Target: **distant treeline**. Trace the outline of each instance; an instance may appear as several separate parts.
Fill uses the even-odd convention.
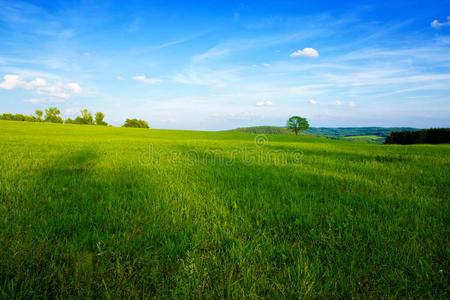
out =
[[[304,132],[308,134],[319,135],[323,135],[329,137],[343,138],[357,136],[368,136],[387,137],[391,132],[396,131],[415,131],[419,129],[407,127],[343,127],[339,128],[317,127],[311,127]],[[243,132],[261,134],[284,134],[291,135],[294,133],[285,127],[267,126],[258,126],[254,127],[249,127],[233,129],[228,131],[237,132]]]
[[[5,113],[0,116],[0,120],[22,121],[33,122],[39,122],[62,123],[68,124],[91,125],[100,125],[105,126],[109,125],[104,121],[104,114],[98,111],[95,115],[95,119],[90,112],[86,109],[80,110],[81,116],[78,116],[74,119],[68,118],[64,121],[60,115],[60,110],[55,107],[51,107],[45,110],[45,116],[43,110],[36,110],[35,112],[36,116],[30,116],[21,114],[17,114]],[[122,127],[149,128],[147,122],[143,120],[131,119],[127,118],[125,122]]]
[[[429,129],[414,131],[392,132],[385,140],[385,144],[400,144],[404,145],[413,144],[433,144],[450,143],[450,128],[433,128]]]
[[[17,114],[5,113],[1,115],[0,116],[0,120],[22,121],[33,122],[40,122],[44,120],[37,118],[39,117],[25,115],[21,114]]]
[[[305,132],[311,134],[331,136],[340,137],[363,136],[370,136],[387,137],[391,132],[406,131],[415,131],[420,129],[405,127],[340,127],[336,128],[320,127],[311,127]]]

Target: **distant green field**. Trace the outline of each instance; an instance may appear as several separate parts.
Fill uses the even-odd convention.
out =
[[[392,131],[416,131],[416,128],[402,127],[348,127],[338,128],[316,127],[310,127],[309,129],[300,134],[320,137],[324,137],[329,139],[353,141],[380,144],[384,143],[385,139]],[[256,126],[252,127],[245,127],[226,131],[229,132],[236,132],[260,134],[294,135],[294,133],[285,127],[267,126]]]
[[[292,135],[258,135],[246,133],[179,131],[0,121],[0,298],[201,298],[262,298],[277,299],[300,298],[449,298],[449,253],[450,145],[380,145]]]
[[[382,138],[386,137],[393,131],[414,131],[418,130],[417,128],[403,127],[343,127],[339,128],[317,127],[311,127],[303,133],[314,135],[331,137],[338,138],[343,138],[355,136],[365,137],[370,136],[374,136],[378,138],[382,137]],[[235,132],[242,132],[262,134],[284,134],[293,135],[294,133],[285,127],[269,126],[256,126],[252,127],[247,127],[234,129],[228,131]]]
[[[255,126],[253,127],[246,127],[229,130],[227,131],[232,132],[255,133],[258,134],[275,134],[290,135],[294,135],[293,131],[289,130],[289,129],[284,127],[268,126]]]
[[[384,142],[385,138],[383,137],[371,135],[367,135],[365,136],[354,136],[344,137],[343,139],[351,141],[367,142],[372,143],[376,143],[380,144]]]

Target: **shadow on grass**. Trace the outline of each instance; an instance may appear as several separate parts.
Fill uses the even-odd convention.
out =
[[[4,297],[33,298],[77,296],[90,297],[146,297],[166,292],[173,286],[166,274],[176,272],[181,258],[185,255],[190,243],[190,233],[181,221],[173,219],[174,209],[166,200],[166,190],[159,178],[136,165],[107,169],[95,166],[105,159],[97,148],[84,148],[50,160],[42,171],[33,170],[35,180],[28,185],[29,191],[21,191],[27,198],[14,204],[22,208],[22,212],[11,215],[2,229],[0,252],[0,295]]]
[[[292,166],[249,165],[238,161],[230,166],[209,166],[140,165],[138,161],[118,164],[105,164],[109,157],[96,148],[83,148],[51,160],[43,170],[36,171],[35,180],[23,194],[28,196],[24,201],[13,204],[24,211],[9,216],[2,229],[0,251],[0,295],[5,298],[54,298],[58,297],[125,298],[171,297],[182,298],[266,297],[271,298],[350,296],[370,297],[412,295],[426,295],[426,290],[440,294],[445,287],[443,279],[426,277],[431,264],[443,264],[444,230],[439,229],[440,218],[435,226],[425,222],[434,216],[419,207],[402,207],[398,202],[388,205],[384,193],[357,178],[340,177],[333,173],[320,173],[306,168],[297,173]],[[414,219],[411,213],[423,214],[421,223]],[[408,242],[408,235],[415,235],[416,246]],[[212,154],[199,152],[201,158]],[[439,243],[433,248],[426,247],[433,243]],[[417,225],[422,231],[417,235]]]

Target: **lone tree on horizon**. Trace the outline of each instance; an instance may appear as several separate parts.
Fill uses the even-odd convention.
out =
[[[307,130],[309,128],[309,124],[306,118],[304,118],[297,116],[291,116],[287,122],[287,126],[290,130],[294,131],[297,136],[298,134],[298,132]]]

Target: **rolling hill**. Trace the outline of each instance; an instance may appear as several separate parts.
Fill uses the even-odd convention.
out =
[[[366,136],[371,136],[386,137],[393,131],[413,131],[420,130],[416,128],[404,127],[340,127],[336,128],[326,127],[310,127],[305,133],[309,134],[339,137]],[[269,126],[256,126],[252,127],[246,127],[229,130],[226,131],[235,132],[243,132],[261,134],[287,134],[292,135],[293,133],[285,127]]]

